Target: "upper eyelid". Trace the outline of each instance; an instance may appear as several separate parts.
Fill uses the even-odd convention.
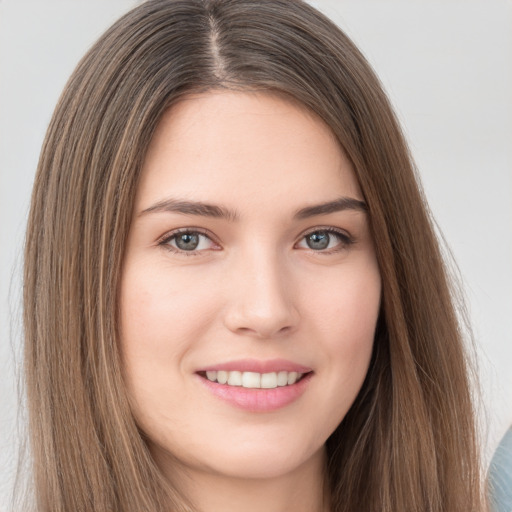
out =
[[[157,239],[156,243],[159,244],[164,243],[168,241],[174,237],[182,233],[197,233],[205,236],[211,240],[215,243],[218,243],[217,238],[210,231],[203,228],[193,227],[187,227],[185,228],[177,228],[169,231]]]
[[[316,226],[318,227],[311,228],[303,232],[298,238],[299,240],[308,235],[316,232],[323,231],[340,235],[345,236],[351,240],[353,240],[351,233],[344,229],[331,226]]]

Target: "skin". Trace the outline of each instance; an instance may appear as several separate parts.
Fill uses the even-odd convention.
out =
[[[365,210],[348,209],[296,219],[297,210],[345,197],[363,200],[352,166],[327,126],[318,117],[290,101],[269,93],[213,92],[188,97],[165,113],[150,144],[138,189],[121,282],[121,337],[126,383],[135,419],[148,438],[149,448],[165,475],[203,511],[328,511],[324,490],[325,442],[349,410],[367,373],[380,303],[381,282]],[[284,358],[314,370],[303,394],[292,403],[275,411],[255,412],[243,410],[212,395],[196,372],[202,367],[245,358],[261,360]],[[230,210],[237,218],[223,218],[155,209],[154,205],[170,198],[214,204]],[[202,233],[196,251],[179,250],[172,230],[185,228]],[[310,248],[307,237],[312,231],[325,237],[326,229],[340,230],[341,235],[327,233],[329,244],[326,249]]]

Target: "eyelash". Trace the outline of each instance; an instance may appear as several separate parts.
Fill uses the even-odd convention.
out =
[[[339,247],[327,250],[317,250],[309,249],[316,254],[324,255],[328,255],[338,253],[346,249],[355,243],[355,239],[350,236],[346,231],[330,226],[320,226],[312,229],[301,235],[300,240],[304,239],[308,236],[314,233],[321,232],[326,233],[330,235],[335,235],[340,241]]]
[[[208,232],[200,228],[181,228],[166,234],[158,241],[158,245],[171,252],[176,254],[183,255],[187,257],[200,255],[205,250],[194,250],[188,251],[175,248],[168,244],[180,234],[198,234],[204,236],[209,239],[212,243],[217,244],[213,236]],[[329,226],[330,227],[319,226],[302,234],[299,241],[314,233],[321,232],[336,236],[340,241],[340,246],[333,249],[325,250],[314,250],[310,248],[310,251],[316,254],[328,255],[337,253],[346,249],[355,243],[355,240],[345,231]]]
[[[171,252],[177,254],[187,256],[187,257],[200,255],[202,251],[193,250],[191,251],[182,250],[173,247],[168,244],[179,235],[182,234],[198,234],[203,236],[207,238],[213,242],[213,243],[217,244],[213,236],[208,232],[200,228],[181,228],[166,234],[158,241],[158,245]]]

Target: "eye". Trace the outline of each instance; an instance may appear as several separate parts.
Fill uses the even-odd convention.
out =
[[[300,248],[310,249],[314,251],[331,253],[332,252],[336,252],[345,248],[349,245],[353,243],[353,241],[350,236],[343,232],[333,228],[317,229],[306,234],[296,246]]]
[[[200,231],[190,230],[179,230],[165,236],[159,244],[172,251],[176,252],[193,254],[202,251],[212,249],[217,249],[218,245],[213,242],[210,237]]]

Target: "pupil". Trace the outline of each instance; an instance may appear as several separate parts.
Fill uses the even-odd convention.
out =
[[[307,242],[308,246],[312,249],[324,249],[328,247],[330,239],[328,232],[319,231],[321,232],[317,232],[310,234],[307,238]]]
[[[185,233],[180,235],[176,239],[176,244],[179,249],[184,250],[188,250],[188,251],[196,249],[199,243],[199,237],[197,234]]]

